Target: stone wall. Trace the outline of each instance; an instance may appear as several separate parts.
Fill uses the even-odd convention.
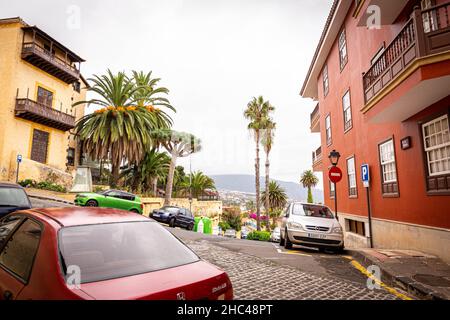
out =
[[[222,211],[223,207],[222,201],[198,201],[197,199],[193,199],[192,204],[192,211],[195,216],[205,216],[211,218],[218,218],[222,215]],[[144,215],[148,216],[150,212],[163,206],[164,200],[163,198],[143,198],[141,199],[144,206]],[[185,198],[173,198],[171,201],[171,205],[185,208],[189,209],[190,207],[189,199]]]
[[[22,162],[19,168],[19,175],[18,180],[32,179],[38,182],[49,180],[54,183],[58,184],[70,189],[72,185],[73,177],[72,175],[66,172],[50,166],[25,158],[23,158]],[[11,170],[8,179],[10,181],[15,181],[16,177],[17,163],[15,157],[11,157],[11,167],[15,170]]]

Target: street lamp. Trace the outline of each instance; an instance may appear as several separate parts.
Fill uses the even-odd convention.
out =
[[[340,154],[340,153],[333,149],[330,153],[328,157],[329,158],[331,163],[333,166],[337,166],[338,162],[339,162]]]
[[[339,152],[333,149],[330,153],[328,157],[333,167],[337,167],[338,161],[339,163],[340,154]],[[337,183],[333,181],[334,187],[335,213],[336,219],[338,219],[337,202]]]

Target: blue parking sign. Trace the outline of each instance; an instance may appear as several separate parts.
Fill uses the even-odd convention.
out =
[[[17,162],[20,163],[22,162],[22,155],[18,154],[20,155],[17,155]]]
[[[369,166],[368,164],[365,164],[361,165],[361,175],[364,186],[365,187],[369,187],[370,179],[370,175]]]

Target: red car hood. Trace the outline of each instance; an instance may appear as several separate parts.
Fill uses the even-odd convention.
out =
[[[171,300],[184,299],[188,300],[207,299],[216,299],[220,298],[233,299],[232,287],[231,283],[226,273],[211,265],[203,261],[199,261],[191,264],[163,270],[132,276],[102,281],[82,284],[80,289],[94,299],[105,300],[123,300],[150,299]]]

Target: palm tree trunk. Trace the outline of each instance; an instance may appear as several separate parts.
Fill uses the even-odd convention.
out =
[[[266,194],[265,201],[265,208],[267,220],[267,224],[266,228],[268,232],[270,229],[270,222],[269,224],[270,218],[270,204],[269,199],[270,201],[269,186],[269,171],[270,165],[269,158],[269,154],[270,153],[266,152],[265,172],[265,190]]]
[[[119,179],[120,173],[120,164],[114,164],[113,162],[112,166],[111,175],[111,181],[110,183],[112,188],[116,187]]]
[[[152,187],[153,191],[152,189],[153,195],[155,197],[157,197],[157,185],[158,179],[157,177],[153,177],[152,180]]]
[[[259,130],[255,130],[256,149],[255,170],[255,177],[256,199],[256,203],[257,225],[257,231],[261,231],[260,220],[260,168],[259,147],[260,138],[259,135]]]
[[[309,203],[313,203],[313,198],[312,193],[311,186],[308,186],[308,197],[307,202]]]
[[[172,194],[173,184],[174,174],[177,158],[177,154],[175,148],[174,149],[174,150],[171,155],[172,155],[169,171],[167,181],[165,198],[164,205],[170,205]]]

